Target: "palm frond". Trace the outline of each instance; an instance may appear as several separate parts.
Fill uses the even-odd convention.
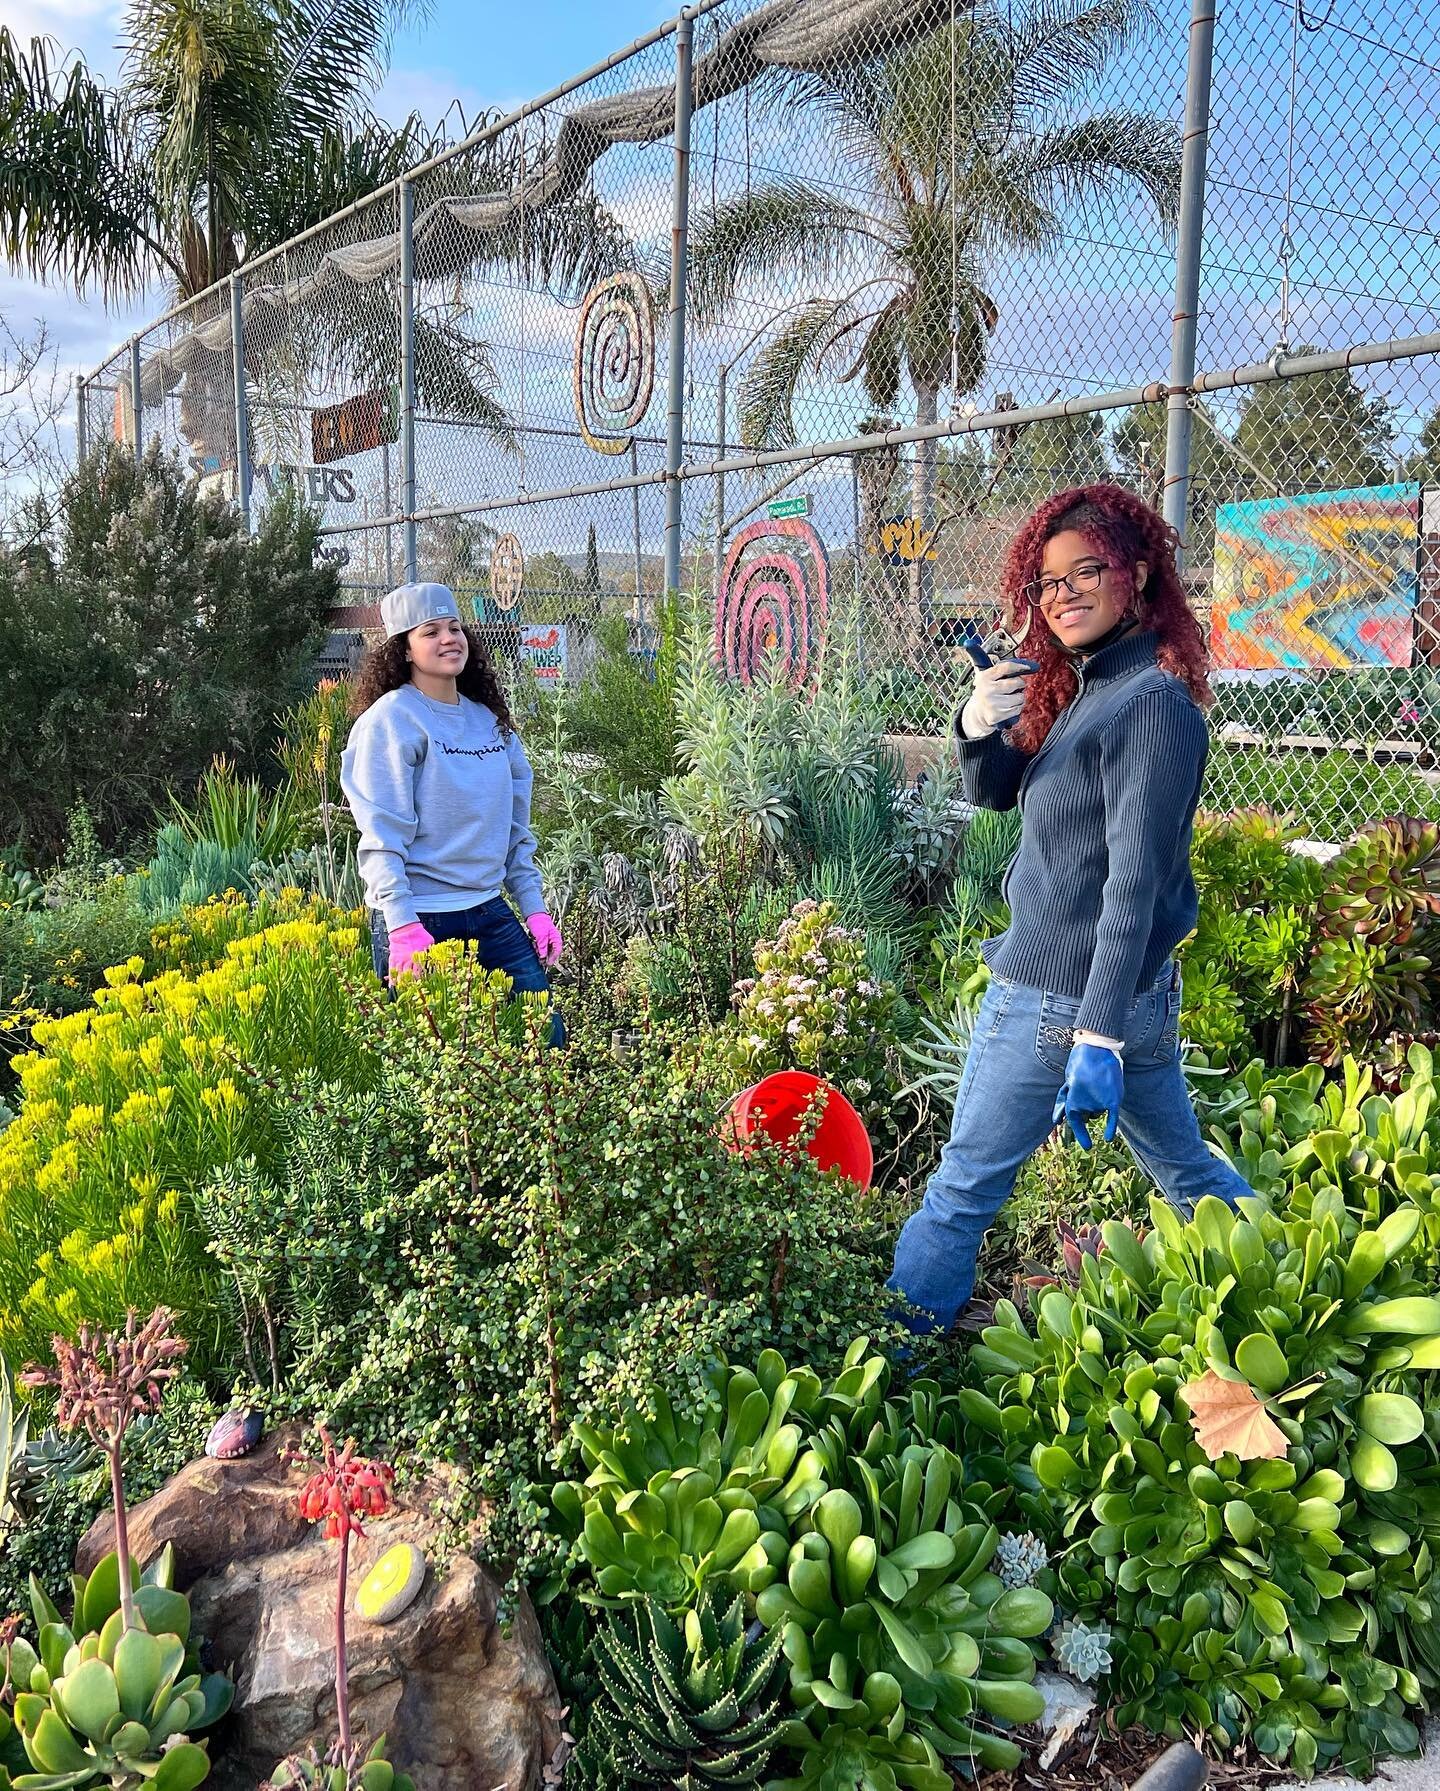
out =
[[[54,46],[49,40],[34,38],[27,54],[7,28],[0,26],[0,239],[7,261],[40,281],[63,279],[83,290],[94,285],[105,298],[138,295],[161,269],[178,278],[182,270],[164,245],[161,209],[149,174],[141,121],[123,97],[95,82],[81,59],[52,60]]]
[[[698,323],[715,322],[747,280],[773,274],[777,268],[805,267],[815,279],[833,275],[856,249],[876,240],[877,229],[873,219],[832,195],[798,180],[783,180],[757,188],[750,195],[700,213],[692,232],[689,299]]]
[[[125,69],[131,103],[153,122],[152,172],[159,199],[174,213],[187,214],[199,199],[213,192],[219,229],[232,232],[244,212],[245,198],[271,126],[275,80],[275,33],[273,19],[247,5],[219,6],[212,0],[134,0],[127,21]]]
[[[382,188],[392,185],[401,174],[443,146],[443,134],[432,131],[416,113],[397,128],[373,118],[335,124],[307,146],[283,133],[273,141],[266,178],[257,180],[247,194],[244,215],[247,254],[261,254]],[[376,233],[374,218],[361,218],[357,233],[360,240]]]
[[[741,389],[741,436],[745,446],[763,448],[789,446],[796,440],[793,412],[796,390],[807,369],[816,369],[829,351],[858,321],[852,299],[847,297],[818,299],[806,305],[778,329],[749,365]]]
[[[1017,149],[1010,159],[1012,177],[1018,185],[1047,193],[1056,209],[1113,206],[1129,186],[1138,186],[1150,200],[1165,231],[1172,231],[1178,218],[1181,157],[1181,132],[1171,121],[1140,113],[1115,110],[1047,131]]]
[[[401,25],[426,20],[432,11],[431,0],[282,0],[276,11],[278,31],[277,58],[280,74],[276,97],[278,108],[292,134],[318,143],[376,89],[387,71],[393,31]]]
[[[1139,43],[1156,24],[1158,14],[1151,0],[1064,0],[1037,0],[1007,31],[1013,68],[1015,104],[1021,112],[1050,114],[1058,104],[1073,100],[1100,80],[1115,57]]]

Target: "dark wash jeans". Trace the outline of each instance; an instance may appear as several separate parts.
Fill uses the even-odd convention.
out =
[[[1013,1190],[1019,1169],[1053,1132],[1052,1108],[1066,1068],[1080,1001],[993,977],[976,1019],[948,1141],[918,1209],[907,1221],[899,1237],[890,1287],[923,1311],[901,1315],[912,1330],[947,1329],[971,1297],[980,1242]],[[1202,1196],[1214,1195],[1231,1205],[1253,1192],[1229,1163],[1215,1156],[1202,1138],[1182,1068],[1178,1034],[1182,997],[1179,971],[1172,963],[1129,1008],[1124,1041],[1124,1087],[1118,1131],[1138,1163],[1175,1207],[1188,1216]]]
[[[503,898],[499,897],[466,910],[418,914],[418,921],[437,943],[449,940],[473,941],[479,963],[488,971],[501,971],[510,977],[515,993],[548,993],[550,986],[530,935]],[[373,962],[380,980],[387,981],[389,966],[389,938],[383,915],[377,910],[370,911]],[[565,1042],[564,1023],[557,1011],[551,1013],[551,1044],[558,1046]]]

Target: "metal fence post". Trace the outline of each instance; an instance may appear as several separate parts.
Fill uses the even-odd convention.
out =
[[[248,426],[248,401],[246,384],[243,309],[243,276],[237,271],[230,276],[230,289],[235,422],[236,497],[246,535],[251,531],[251,471]]]
[[[644,596],[640,498],[638,482],[631,486],[633,537],[634,573],[636,600],[636,623],[642,628],[646,622]],[[632,479],[638,481],[638,453],[636,442],[632,436],[629,452]]]
[[[140,342],[138,336],[132,339],[130,346],[130,376],[132,417],[134,436],[134,455],[137,466],[143,462],[143,422]]]
[[[692,77],[693,19],[683,10],[677,22],[674,175],[670,287],[664,578],[666,596],[679,591],[683,490],[678,474],[682,462],[684,443],[685,348],[691,125],[693,106]]]
[[[88,456],[88,446],[87,381],[82,377],[78,377],[76,383],[76,428],[77,466],[83,466]]]
[[[1188,516],[1192,422],[1190,399],[1195,369],[1216,0],[1192,0],[1191,7],[1179,212],[1177,228],[1176,281],[1168,394],[1163,506],[1165,518],[1184,539]]]
[[[714,562],[714,594],[718,604],[723,582],[725,551],[725,525],[726,483],[724,470],[715,474],[714,498],[716,509]],[[717,457],[723,462],[727,453],[728,372],[729,363],[721,365],[717,372],[717,399],[718,437]]]
[[[417,575],[415,428],[414,258],[413,225],[414,191],[409,180],[399,182],[400,218],[401,439],[400,437],[404,575],[407,582],[415,582]]]

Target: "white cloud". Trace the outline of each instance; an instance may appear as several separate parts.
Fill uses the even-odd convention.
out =
[[[54,38],[65,52],[79,50],[94,72],[109,79],[117,72],[122,55],[118,42],[124,7],[115,0],[4,0],[0,8],[0,20],[24,46],[35,36]]]

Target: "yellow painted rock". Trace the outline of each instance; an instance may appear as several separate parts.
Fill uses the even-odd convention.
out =
[[[356,1594],[356,1608],[360,1615],[373,1622],[386,1623],[396,1618],[411,1604],[421,1588],[426,1569],[426,1560],[420,1549],[410,1543],[400,1543],[386,1551],[362,1581]]]

